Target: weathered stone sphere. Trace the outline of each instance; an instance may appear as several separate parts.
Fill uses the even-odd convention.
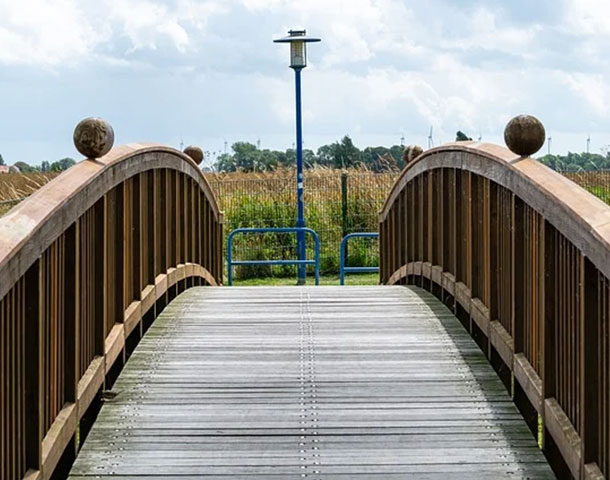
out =
[[[544,144],[546,136],[545,128],[541,122],[536,117],[529,115],[519,115],[510,120],[505,128],[504,136],[506,144],[511,151],[516,154],[522,156],[528,156],[532,155],[540,150]]]
[[[411,163],[413,160],[423,153],[423,148],[417,145],[410,145],[405,148],[405,149],[403,153],[403,161],[407,164]]]
[[[103,156],[111,150],[114,143],[114,131],[110,124],[101,118],[87,118],[78,123],[74,131],[73,139],[75,146],[80,153],[88,158],[93,159],[98,158]]]
[[[184,153],[194,160],[193,161],[198,165],[202,163],[204,155],[202,149],[196,146],[189,146],[184,149]]]

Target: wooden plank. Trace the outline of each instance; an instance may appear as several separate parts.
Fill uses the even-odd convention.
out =
[[[70,403],[60,411],[44,439],[42,443],[42,458],[43,466],[42,470],[44,474],[43,478],[47,479],[51,478],[51,474],[59,462],[63,453],[73,436],[77,426],[77,408],[74,403]]]
[[[115,324],[108,335],[105,340],[105,373],[107,374],[121,354],[125,345],[125,332],[123,324]]]
[[[519,352],[519,354],[514,355],[514,370],[515,380],[518,381],[533,406],[539,414],[543,414],[543,382],[523,354]]]
[[[126,478],[299,478],[304,474],[312,478],[554,478],[527,426],[482,353],[451,312],[430,294],[416,287],[371,287],[195,288],[177,297],[156,320],[130,358],[113,388],[113,398],[107,400],[73,467],[71,479],[122,477]]]
[[[554,398],[544,400],[545,420],[545,425],[551,434],[574,478],[580,478],[581,458],[581,440],[568,417]]]
[[[102,386],[105,378],[104,357],[96,357],[91,363],[86,371],[78,383],[78,399],[77,403],[79,420],[85,414],[87,409]]]

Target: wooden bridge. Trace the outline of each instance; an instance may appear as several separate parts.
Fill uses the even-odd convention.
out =
[[[538,162],[495,145],[465,142],[430,149],[406,167],[380,214],[380,287],[224,288],[222,284],[222,218],[211,190],[192,157],[166,147],[136,144],[116,148],[100,158],[83,160],[0,219],[0,479],[103,478],[554,478],[602,479],[610,477],[610,207]]]

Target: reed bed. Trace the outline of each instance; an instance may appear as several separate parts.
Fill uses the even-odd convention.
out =
[[[32,173],[12,173],[0,174],[0,216],[4,215],[12,208],[21,201],[26,198],[58,175],[57,171],[45,173],[37,172]]]
[[[0,202],[6,202],[19,201],[33,193],[58,175],[57,171],[45,173],[37,172],[31,173],[12,173],[0,174]]]
[[[323,273],[338,273],[340,243],[344,234],[355,232],[375,232],[378,228],[378,213],[399,172],[375,173],[363,169],[343,170],[319,168],[305,171],[305,214],[307,226],[319,234],[321,242],[321,269]],[[296,219],[296,190],[294,170],[287,169],[274,172],[252,173],[207,174],[207,177],[219,200],[221,209],[225,212],[225,236],[234,229],[245,227],[281,227],[294,226]],[[297,259],[295,234],[264,234],[250,237],[236,237],[234,244],[234,259]],[[348,251],[348,265],[373,266],[378,264],[378,250],[376,241],[355,239],[350,245]],[[273,275],[286,276],[295,274],[295,267],[289,266],[271,267],[236,267],[236,278],[248,278]],[[308,258],[313,258],[313,242],[308,239]]]

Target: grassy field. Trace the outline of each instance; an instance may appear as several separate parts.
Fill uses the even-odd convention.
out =
[[[59,174],[54,172],[45,173],[35,172],[26,174],[14,173],[0,174],[0,201],[7,201],[18,200],[28,196],[58,175]]]
[[[338,273],[339,267],[339,246],[344,234],[354,232],[374,232],[378,230],[378,214],[399,172],[377,173],[359,169],[343,170],[321,168],[305,171],[305,214],[307,225],[319,234],[321,242],[321,272],[328,274]],[[225,215],[225,236],[234,229],[246,227],[279,227],[294,226],[296,217],[295,174],[294,170],[282,170],[271,173],[254,173],[208,174],[207,177],[219,200],[220,206]],[[235,238],[233,252],[235,260],[290,259],[296,258],[296,243],[294,235],[265,234],[255,236]],[[349,266],[374,266],[378,264],[378,250],[376,241],[356,239],[350,243],[348,261]],[[249,266],[236,268],[235,273],[238,278],[258,278],[266,276],[294,277],[294,267]],[[308,258],[313,258],[313,242],[308,238]]]

